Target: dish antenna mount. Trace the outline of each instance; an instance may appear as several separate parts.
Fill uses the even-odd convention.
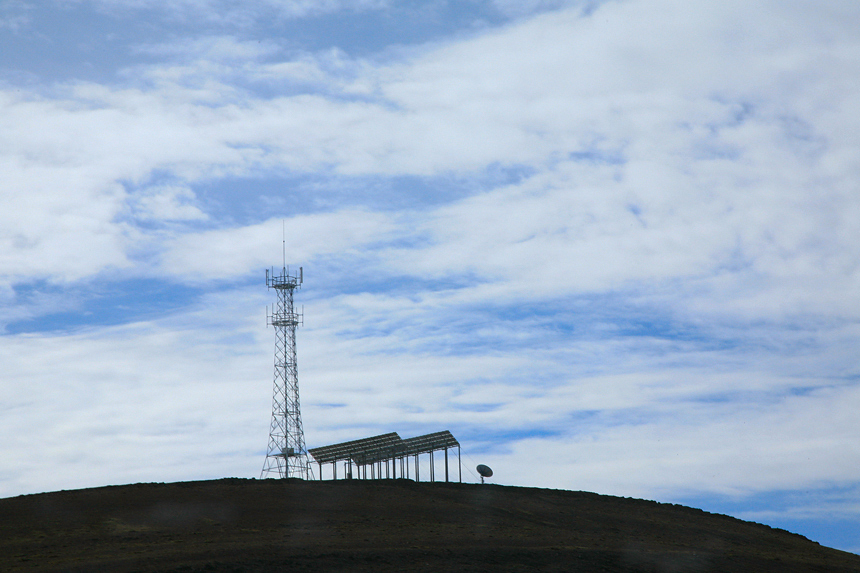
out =
[[[479,464],[476,468],[481,478],[481,483],[484,484],[484,478],[488,478],[493,476],[493,470],[488,466],[483,464]]]

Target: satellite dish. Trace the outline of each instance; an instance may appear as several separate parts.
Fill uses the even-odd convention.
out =
[[[493,476],[493,472],[491,468],[483,464],[479,464],[476,468],[481,477],[481,483],[484,484],[484,478],[488,478]]]

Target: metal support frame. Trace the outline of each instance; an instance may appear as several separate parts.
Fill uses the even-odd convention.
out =
[[[293,301],[294,291],[302,286],[303,278],[302,267],[297,274],[290,274],[285,265],[278,276],[274,270],[266,272],[266,286],[277,291],[278,302],[267,314],[267,324],[275,327],[276,337],[274,357],[274,384],[270,432],[266,457],[260,477],[298,478],[307,479],[311,476],[305,444],[300,407],[296,353],[296,327],[303,323],[303,313],[295,311]]]
[[[458,480],[462,483],[461,445],[448,430],[402,440],[396,432],[311,449],[307,451],[318,463],[320,470],[320,479],[323,479],[322,463],[332,463],[332,479],[338,479],[336,465],[338,461],[344,461],[345,479],[368,479],[368,474],[371,479],[398,479],[398,463],[400,464],[399,478],[411,479],[410,458],[414,458],[414,480],[420,482],[420,455],[425,453],[429,455],[429,480],[435,483],[435,452],[444,451],[444,461],[445,483],[451,480],[448,450],[456,446],[458,450]],[[353,464],[357,470],[357,474],[353,476]]]

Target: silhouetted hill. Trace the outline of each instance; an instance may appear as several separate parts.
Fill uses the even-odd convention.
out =
[[[5,572],[164,571],[296,572],[301,571],[428,571],[725,572],[860,572],[860,556],[824,547],[796,534],[687,507],[583,492],[467,484],[420,483],[404,480],[303,482],[298,480],[226,480],[118,486],[23,496],[0,500],[0,570]]]

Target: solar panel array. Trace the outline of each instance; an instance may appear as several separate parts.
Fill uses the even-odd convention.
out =
[[[360,465],[370,464],[405,456],[431,452],[459,446],[459,443],[448,430],[402,440],[396,432],[376,436],[332,445],[309,449],[308,451],[318,463],[330,463],[342,460],[350,460]]]
[[[318,463],[334,462],[340,460],[351,460],[360,464],[368,464],[393,457],[393,453],[398,450],[403,441],[396,432],[322,447],[308,449],[308,451]]]

